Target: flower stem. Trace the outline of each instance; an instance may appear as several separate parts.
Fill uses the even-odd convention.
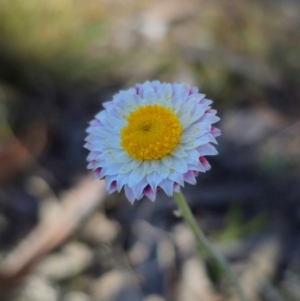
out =
[[[214,258],[219,266],[227,276],[230,281],[232,285],[235,289],[241,301],[248,301],[242,289],[236,276],[230,267],[229,263],[226,260],[217,250],[215,250],[198,225],[185,199],[185,198],[181,192],[177,193],[174,193],[173,196],[180,210],[183,217],[195,236],[198,246],[204,249]]]

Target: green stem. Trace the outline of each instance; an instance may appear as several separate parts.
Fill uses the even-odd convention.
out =
[[[217,251],[213,247],[200,228],[197,223],[185,199],[185,198],[181,192],[173,194],[173,196],[180,210],[183,217],[195,236],[198,246],[204,248],[216,261],[220,267],[228,277],[232,285],[235,289],[241,301],[248,301],[242,289],[236,276],[233,272],[225,258]]]

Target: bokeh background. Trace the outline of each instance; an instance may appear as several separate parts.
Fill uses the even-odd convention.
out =
[[[213,170],[199,175],[197,187],[188,186],[183,190],[201,227],[232,265],[250,299],[254,301],[300,301],[300,137],[300,3],[296,0],[211,0],[165,0],[159,1],[107,0],[0,0],[0,291],[0,301],[156,301],[237,300],[210,257],[199,258],[195,254],[195,243],[188,229],[176,214],[174,201],[161,194],[155,204],[145,199],[131,206],[123,194],[107,196],[100,181],[94,182],[85,167],[87,151],[82,147],[88,122],[117,91],[146,80],[181,81],[196,86],[212,100],[222,119],[217,126],[223,130],[218,147],[220,155],[209,159]]]

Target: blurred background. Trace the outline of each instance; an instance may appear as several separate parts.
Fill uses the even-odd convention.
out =
[[[137,82],[154,79],[167,82],[180,81],[196,86],[212,100],[222,119],[217,126],[223,130],[218,147],[220,155],[209,159],[213,170],[199,175],[197,186],[186,185],[184,192],[201,227],[232,265],[251,301],[300,301],[300,118],[300,2],[295,0],[233,0],[229,1],[177,0],[148,1],[118,0],[0,0],[0,301],[154,301],[235,300],[227,282],[209,257],[198,258],[195,254],[195,242],[188,229],[176,214],[174,201],[161,194],[155,204],[145,199],[130,205],[123,194],[107,196],[101,181],[94,182],[86,169],[87,151],[82,148],[87,124],[102,107],[101,103],[108,100],[120,89],[128,88]]]

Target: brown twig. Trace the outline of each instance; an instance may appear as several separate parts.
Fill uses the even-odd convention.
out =
[[[0,265],[0,281],[5,284],[12,284],[27,272],[45,254],[60,244],[76,229],[80,222],[90,214],[98,205],[104,201],[106,194],[103,181],[92,181],[92,177],[90,174],[82,179],[74,188],[70,190],[62,197],[61,204],[54,213],[49,212],[49,215],[13,250],[9,254]]]

